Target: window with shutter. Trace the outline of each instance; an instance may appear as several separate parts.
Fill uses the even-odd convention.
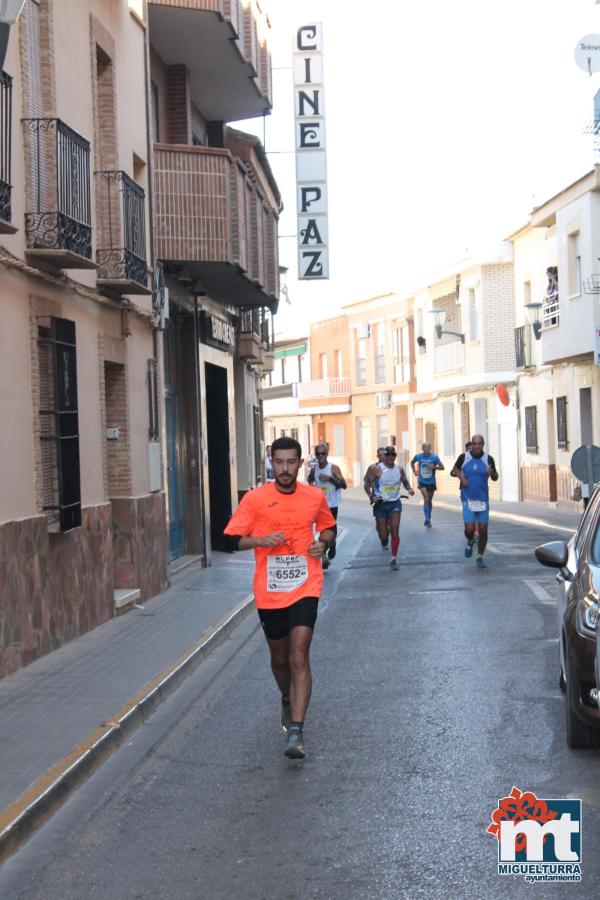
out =
[[[42,457],[42,480],[43,510],[48,514],[48,525],[62,532],[81,526],[81,500],[78,419],[75,322],[57,317],[49,317],[49,326],[39,326],[38,331],[38,360],[40,379],[40,434]]]
[[[526,447],[527,453],[537,454],[538,450],[537,425],[537,406],[525,407],[525,425]]]
[[[568,450],[567,416],[567,400],[566,396],[556,398],[557,442],[558,449]]]

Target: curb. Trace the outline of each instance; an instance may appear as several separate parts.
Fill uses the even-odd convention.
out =
[[[553,524],[542,519],[524,516],[518,514],[503,512],[498,510],[492,509],[489,517],[523,524],[535,525],[537,527],[542,527],[554,531],[559,531],[571,535],[573,535],[577,529],[577,523],[571,528]],[[435,505],[437,507],[461,513],[461,509],[453,504],[442,501],[436,500]]]
[[[147,683],[111,716],[92,732],[67,755],[44,773],[12,803],[0,812],[0,863],[7,858],[53,813],[63,804],[73,790],[77,787],[107,758],[117,749],[127,735],[144,722],[213,649],[217,647],[248,614],[253,606],[253,595],[249,594],[215,624],[205,631],[199,639],[156,676]]]

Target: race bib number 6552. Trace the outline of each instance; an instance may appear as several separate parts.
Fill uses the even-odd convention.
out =
[[[286,555],[269,555],[267,559],[267,591],[272,592],[289,592],[304,584],[308,576],[308,561],[306,556]]]

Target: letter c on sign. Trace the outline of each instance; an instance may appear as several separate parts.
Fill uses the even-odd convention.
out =
[[[318,49],[316,43],[304,45],[304,35],[306,35],[307,39],[312,39],[316,38],[317,30],[315,25],[305,26],[298,29],[297,36],[297,47],[299,51],[314,50]]]

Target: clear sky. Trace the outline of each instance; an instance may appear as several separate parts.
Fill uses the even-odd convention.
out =
[[[341,305],[392,289],[401,289],[420,277],[502,239],[527,221],[530,210],[591,169],[594,162],[591,139],[583,134],[583,125],[593,118],[592,96],[600,87],[600,73],[591,78],[575,65],[574,52],[578,38],[600,32],[600,6],[592,0],[504,0],[498,4],[477,0],[380,0],[368,3],[345,0],[270,0],[274,94],[274,113],[264,121],[242,123],[265,139],[269,159],[282,192],[285,210],[280,220],[280,262],[290,268],[288,283],[292,307],[281,303],[275,331],[291,335],[307,331],[310,321],[336,314]],[[293,82],[291,69],[292,37],[298,24],[323,23],[329,205],[330,279],[321,283],[296,281],[296,237]]]

